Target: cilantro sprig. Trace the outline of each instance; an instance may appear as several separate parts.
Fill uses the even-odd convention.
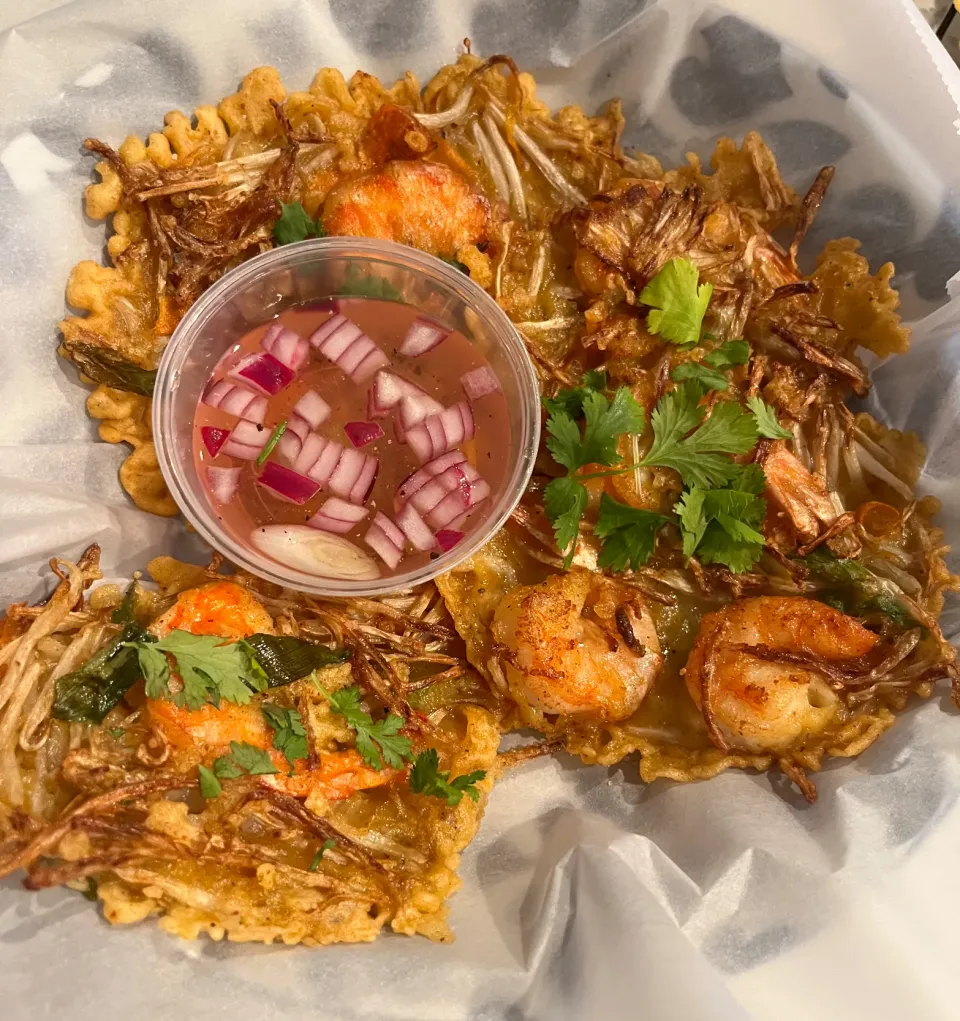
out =
[[[262,703],[261,710],[269,726],[274,730],[273,747],[282,753],[293,770],[296,760],[307,758],[308,746],[305,728],[300,713],[295,709],[289,709],[274,704]]]
[[[266,675],[249,653],[242,642],[226,642],[220,637],[194,634],[180,630],[174,630],[154,643],[131,643],[136,649],[145,681],[146,693],[149,698],[171,697],[176,704],[195,711],[208,701],[218,706],[221,699],[239,704],[249,704],[254,692],[267,690]],[[166,653],[173,655],[183,686],[182,690],[171,696],[169,684],[170,666]]]
[[[304,240],[309,237],[326,237],[326,232],[319,218],[314,222],[299,201],[291,203],[281,203],[281,213],[274,225],[273,232],[275,241],[279,246]]]
[[[320,691],[335,711],[344,717],[347,723],[356,733],[356,747],[364,761],[373,768],[379,770],[384,769],[384,763],[394,768],[399,768],[407,761],[412,760],[412,742],[409,738],[399,733],[405,722],[402,717],[389,712],[383,719],[376,721],[360,706],[361,692],[358,686],[346,687],[333,692],[328,692],[318,685]]]
[[[217,798],[222,792],[221,779],[233,779],[246,775],[269,775],[278,773],[267,751],[245,742],[230,741],[230,753],[219,757],[214,761],[212,769],[202,765],[198,766],[200,792],[205,799]]]
[[[713,292],[713,286],[709,283],[700,284],[698,267],[690,259],[675,258],[668,261],[649,282],[640,294],[640,302],[651,307],[647,320],[647,326],[650,333],[662,336],[664,340],[680,345],[696,343],[700,340],[702,323]]]
[[[752,396],[747,398],[747,404],[754,416],[759,434],[764,437],[772,439],[793,439],[793,432],[779,425],[775,410],[764,402],[759,396]]]
[[[681,529],[685,555],[724,565],[737,572],[747,571],[757,561],[765,539],[759,530],[767,507],[761,496],[765,478],[759,467],[739,464],[730,457],[748,453],[756,444],[761,431],[770,427],[753,408],[749,411],[733,400],[717,400],[709,413],[700,403],[714,371],[725,389],[728,383],[718,370],[698,364],[693,371],[679,372],[678,386],[659,401],[651,416],[653,441],[646,455],[634,465],[622,466],[616,447],[621,434],[643,430],[643,413],[626,388],[619,388],[610,400],[592,388],[597,376],[548,400],[547,445],[556,461],[568,469],[568,475],[551,481],[544,491],[544,509],[553,526],[558,548],[565,552],[564,566],[570,567],[588,497],[584,479],[613,475],[639,467],[666,467],[679,473],[685,489],[673,516],[634,508],[603,494],[594,533],[601,543],[598,565],[616,571],[641,567],[653,554],[658,533],[669,522]],[[612,471],[578,474],[587,463],[610,466]],[[739,359],[745,352],[727,349],[723,358]],[[582,429],[577,419],[578,409],[583,415]]]
[[[475,785],[486,777],[486,771],[478,770],[450,779],[449,771],[444,772],[439,769],[439,755],[435,748],[427,748],[416,757],[409,778],[409,787],[416,793],[444,798],[448,806],[453,807],[457,806],[465,795],[477,802],[480,794]]]

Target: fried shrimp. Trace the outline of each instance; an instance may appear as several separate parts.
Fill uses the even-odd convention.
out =
[[[274,630],[273,619],[260,602],[246,589],[232,582],[218,581],[182,593],[171,608],[154,622],[149,630],[161,637],[173,630],[185,630],[198,635],[214,635],[229,639],[244,638],[259,632],[272,634]]]
[[[648,610],[633,593],[622,599],[620,587],[586,571],[574,570],[567,574],[552,576],[541,584],[517,587],[499,604],[492,627],[495,639],[507,648],[506,670],[512,686],[535,707],[552,714],[574,715],[606,721],[624,720],[635,712],[661,669],[663,660],[655,627]]]
[[[462,246],[487,240],[490,215],[490,203],[472,187],[465,177],[443,164],[396,160],[388,163],[380,170],[341,182],[332,189],[324,203],[323,224],[328,234],[381,238],[396,241],[440,256],[453,257]]]
[[[330,801],[345,798],[356,791],[381,786],[403,775],[403,771],[391,769],[376,770],[366,765],[355,748],[319,754],[314,762],[307,758],[296,759],[292,769],[282,754],[272,746],[273,734],[259,705],[222,702],[220,706],[205,705],[195,711],[181,708],[168,699],[152,699],[147,702],[150,722],[184,758],[191,758],[210,766],[217,757],[228,753],[232,741],[267,751],[276,773],[262,776],[263,783],[296,797],[305,797],[315,791]]]
[[[821,733],[837,718],[840,701],[816,666],[817,660],[832,664],[848,662],[864,656],[873,649],[879,639],[855,619],[819,602],[801,597],[758,597],[741,600],[704,617],[684,672],[688,690],[705,717],[712,738],[719,747],[754,752],[782,752],[797,743]]]

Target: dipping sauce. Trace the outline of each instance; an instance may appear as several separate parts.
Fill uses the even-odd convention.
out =
[[[292,308],[238,339],[218,363],[197,406],[193,431],[194,462],[214,513],[237,540],[291,568],[321,577],[367,580],[412,571],[459,543],[470,532],[475,510],[496,496],[504,482],[511,439],[508,410],[496,377],[481,352],[458,331],[420,316],[411,305],[371,298],[338,298]]]

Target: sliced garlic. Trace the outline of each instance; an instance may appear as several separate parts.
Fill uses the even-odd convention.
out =
[[[315,576],[354,581],[369,581],[380,577],[380,569],[372,557],[345,538],[303,525],[282,525],[276,524],[256,528],[250,538],[257,549],[287,567]]]

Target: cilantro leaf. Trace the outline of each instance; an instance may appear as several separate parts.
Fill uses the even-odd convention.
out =
[[[176,660],[177,670],[183,682],[183,690],[174,697],[175,702],[192,710],[198,708],[208,701],[218,704],[220,698],[239,704],[247,704],[252,696],[252,688],[259,690],[259,680],[252,668],[248,654],[242,642],[224,642],[223,638],[215,636],[195,635],[185,631],[173,630],[154,644],[153,649],[172,654]]]
[[[647,325],[650,332],[676,344],[687,344],[699,341],[702,322],[713,292],[713,287],[711,283],[698,284],[699,272],[696,265],[689,259],[675,258],[668,261],[646,286],[640,294],[640,302],[651,307],[647,320]]]
[[[134,646],[137,651],[139,665],[145,681],[145,693],[148,698],[158,698],[169,695],[169,665],[167,657],[164,653],[158,650],[156,645],[152,643],[136,643]]]
[[[716,369],[723,369],[745,364],[750,360],[750,344],[744,339],[735,339],[724,343],[704,357],[706,364]]]
[[[610,466],[622,460],[616,450],[617,441],[622,434],[642,432],[644,425],[644,412],[627,387],[621,387],[615,392],[611,402],[602,394],[591,390],[584,393],[580,401],[585,422],[582,437],[579,425],[570,414],[560,406],[549,416],[546,427],[548,433],[547,446],[555,460],[571,472],[589,463],[597,463]]]
[[[327,235],[319,219],[314,223],[300,202],[293,203],[281,203],[281,213],[274,225],[273,233],[276,244],[281,245],[301,241],[309,237],[323,237]]]
[[[355,685],[330,693],[317,686],[335,711],[343,715],[349,725],[356,733],[356,747],[361,756],[368,765],[377,770],[384,768],[384,761],[393,768],[400,768],[404,762],[412,759],[412,741],[399,733],[404,724],[402,717],[392,713],[377,722],[360,706],[360,689]]]
[[[550,415],[561,411],[573,418],[579,418],[583,412],[583,399],[591,392],[595,391],[599,392],[607,389],[607,378],[604,370],[590,370],[583,375],[581,387],[561,389],[552,397],[542,397],[542,403]]]
[[[338,289],[337,294],[341,296],[347,296],[366,297],[398,302],[403,302],[404,298],[401,292],[388,280],[383,276],[365,273],[355,264],[350,264],[347,268],[344,284]]]
[[[558,549],[565,554],[565,567],[569,567],[575,552],[580,520],[588,504],[588,493],[587,488],[573,478],[569,476],[552,480],[543,492],[544,510],[554,529]]]
[[[287,709],[273,704],[263,703],[261,709],[269,726],[274,730],[273,747],[282,753],[292,769],[297,759],[305,759],[308,754],[308,743],[301,715],[296,709]]]
[[[723,392],[728,390],[729,384],[723,373],[717,370],[695,362],[687,362],[676,366],[671,373],[671,378],[676,382],[693,381],[702,386],[704,392],[713,390]]]
[[[722,401],[716,405],[709,419],[692,432],[703,420],[704,410],[699,407],[700,393],[697,383],[686,382],[660,400],[652,415],[654,442],[641,463],[646,466],[668,467],[678,471],[687,484],[705,487],[720,486],[737,477],[742,471],[741,467],[722,455],[746,453],[756,443],[757,433],[753,418],[735,401]]]
[[[213,770],[212,770],[202,764],[198,766],[199,782],[199,789],[202,796],[206,799],[214,799],[220,796],[222,792],[222,786]]]
[[[759,396],[752,396],[747,398],[747,403],[755,419],[758,432],[761,436],[772,439],[793,439],[793,432],[780,426],[775,410],[764,402]]]
[[[556,462],[571,471],[576,470],[582,463],[579,458],[581,443],[581,434],[579,425],[570,415],[563,411],[558,411],[549,416],[546,425],[548,436],[546,444],[551,454]]]
[[[476,802],[480,798],[475,784],[485,778],[486,774],[485,770],[478,770],[449,780],[449,772],[439,771],[439,756],[436,748],[428,748],[417,756],[409,776],[409,786],[415,793],[444,798],[450,807],[458,806],[464,794]]]
[[[688,558],[692,556],[703,537],[707,527],[708,521],[704,507],[704,503],[707,490],[695,486],[682,494],[675,507],[679,518],[681,530],[683,554]]]
[[[319,865],[324,856],[325,852],[336,847],[336,842],[332,839],[326,839],[316,853],[307,870],[311,872],[316,872]]]
[[[601,497],[599,514],[594,534],[603,541],[598,560],[598,567],[608,567],[614,571],[623,571],[628,564],[635,570],[645,564],[654,551],[657,531],[670,520],[661,514],[631,507],[619,502],[604,493]]]
[[[279,771],[274,766],[267,751],[244,742],[230,741],[230,754],[216,758],[212,771],[216,778],[225,779],[237,778],[243,775],[264,775],[275,774]]]
[[[677,505],[685,557],[696,555],[704,562],[723,564],[736,574],[751,569],[759,558],[766,540],[759,529],[766,513],[766,504],[760,494],[765,483],[764,473],[757,465],[744,466],[741,474],[729,487],[721,489],[706,489],[695,486],[683,494]]]
[[[621,435],[642,433],[644,426],[644,411],[627,387],[620,387],[615,391],[612,401],[608,402],[604,396],[596,392],[588,394],[583,403],[585,425],[579,466],[591,463],[614,465],[620,462],[621,458],[616,449],[617,442]]]

